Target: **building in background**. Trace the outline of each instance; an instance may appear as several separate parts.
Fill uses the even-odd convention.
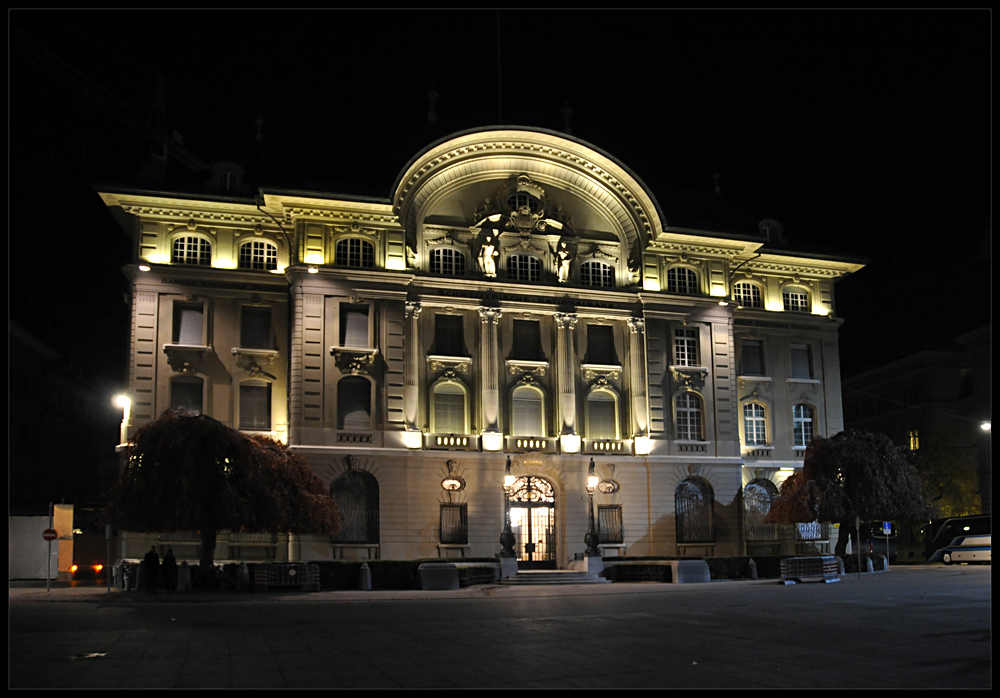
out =
[[[528,128],[465,131],[426,147],[403,168],[388,199],[264,188],[252,199],[230,190],[211,197],[102,187],[101,197],[134,241],[135,257],[125,270],[131,284],[130,432],[172,407],[210,415],[242,431],[266,434],[289,444],[328,486],[345,520],[335,536],[219,535],[217,559],[494,557],[509,496],[518,557],[521,565],[565,568],[583,554],[589,525],[588,474],[594,464],[593,514],[602,549],[634,555],[727,555],[788,549],[780,528],[760,524],[782,480],[800,465],[813,436],[830,436],[843,428],[833,282],[863,267],[857,259],[785,251],[779,223],[751,221],[716,192],[663,192],[659,200],[616,158],[566,134]],[[818,525],[797,528],[802,545],[827,546],[828,530]],[[170,534],[177,557],[196,557],[196,535]],[[122,555],[139,556],[151,543],[148,535],[129,534]],[[504,489],[508,460],[513,484]]]

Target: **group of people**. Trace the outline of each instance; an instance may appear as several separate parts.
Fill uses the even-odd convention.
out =
[[[147,593],[156,593],[161,583],[167,592],[176,592],[178,585],[178,567],[172,551],[168,549],[161,563],[154,545],[144,557],[141,566],[140,582]]]

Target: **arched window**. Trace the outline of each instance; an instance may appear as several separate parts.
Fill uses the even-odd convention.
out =
[[[541,264],[539,259],[528,255],[513,255],[507,259],[507,275],[508,279],[520,281],[531,281],[535,282],[540,281],[540,272]]]
[[[609,265],[594,261],[582,263],[580,270],[580,278],[581,284],[588,286],[601,287],[614,287],[614,267]]]
[[[743,496],[744,505],[746,540],[751,541],[770,541],[779,539],[779,527],[774,524],[764,524],[763,520],[768,514],[773,503],[778,498],[778,489],[771,481],[764,479],[755,479],[745,486]]]
[[[199,236],[181,236],[174,239],[172,246],[171,263],[207,266],[211,265],[212,254],[210,241]]]
[[[767,445],[766,411],[763,405],[756,403],[748,403],[744,407],[745,446],[758,446]]]
[[[370,268],[375,266],[374,246],[369,242],[359,238],[344,238],[336,241],[334,266],[349,267]]]
[[[703,415],[701,399],[692,392],[683,392],[676,398],[676,423],[677,439],[698,441],[703,440]]]
[[[702,477],[689,477],[678,484],[675,493],[677,543],[699,543],[714,542],[714,492],[709,482]]]
[[[733,289],[734,299],[738,305],[748,308],[764,308],[763,303],[761,289],[758,285],[748,282],[739,282],[735,284]]]
[[[608,390],[597,389],[590,392],[587,398],[587,438],[592,439],[619,439],[617,412],[617,399],[614,393]]]
[[[359,376],[345,376],[337,384],[337,428],[343,430],[360,430],[365,431],[371,429],[371,397],[372,383],[366,378]]]
[[[796,287],[787,287],[782,291],[784,311],[799,312],[810,312],[809,301],[809,293],[804,289]]]
[[[793,423],[794,447],[806,447],[813,439],[813,411],[811,407],[803,404],[793,405]]]
[[[263,270],[277,270],[277,246],[264,240],[251,240],[240,245],[238,265],[240,269]]]
[[[464,255],[459,251],[447,248],[432,250],[430,254],[430,273],[451,276],[465,276],[466,259]]]
[[[526,386],[519,386],[513,390],[511,398],[512,402],[511,409],[511,426],[510,435],[515,436],[544,437],[546,433],[544,422],[544,411],[543,394],[537,388]]]
[[[508,206],[514,211],[518,211],[526,205],[531,213],[536,213],[541,206],[540,200],[527,192],[519,191],[508,196],[507,201]]]
[[[435,384],[432,395],[432,422],[431,429],[433,433],[444,434],[468,434],[467,405],[467,394],[464,386],[456,382],[450,381],[443,381]]]
[[[200,415],[203,410],[204,381],[201,377],[181,375],[170,380],[170,407],[176,410],[183,410],[192,415]]]
[[[379,544],[379,487],[375,477],[364,471],[350,470],[337,478],[331,485],[331,496],[336,502],[340,525],[338,530],[331,538],[334,543],[353,544]]]
[[[667,270],[667,292],[688,295],[697,295],[699,291],[698,276],[696,272],[686,267],[673,267]]]

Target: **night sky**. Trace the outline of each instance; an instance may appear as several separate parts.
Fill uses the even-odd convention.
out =
[[[775,218],[785,226],[788,247],[868,259],[869,267],[836,286],[843,366],[849,372],[986,324],[990,316],[991,99],[989,11],[741,12],[511,11],[235,12],[12,11],[9,74],[9,316],[58,350],[74,369],[112,394],[125,387],[128,316],[121,266],[129,261],[129,245],[93,189],[97,182],[133,183],[139,165],[138,137],[79,91],[80,82],[44,64],[26,41],[36,42],[145,118],[150,114],[158,74],[165,77],[167,127],[183,135],[185,147],[204,161],[239,159],[252,152],[259,115],[270,166],[259,185],[388,197],[395,178],[418,149],[451,132],[498,123],[564,129],[569,108],[572,134],[619,158],[653,190],[679,186],[710,191],[714,169],[720,173],[722,194],[756,219]],[[428,91],[434,86],[438,123],[428,124]]]

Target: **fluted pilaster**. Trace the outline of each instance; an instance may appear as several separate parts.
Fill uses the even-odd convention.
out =
[[[406,431],[420,431],[417,423],[419,412],[419,376],[421,348],[419,325],[419,318],[422,308],[420,302],[405,302],[405,313],[408,320],[408,335],[405,347],[404,417]]]
[[[481,397],[482,433],[499,433],[499,409],[500,405],[499,386],[499,346],[497,326],[502,313],[501,308],[480,307],[481,329],[480,347],[481,361]]]
[[[557,330],[556,342],[557,378],[559,395],[560,425],[560,435],[577,435],[578,427],[575,375],[576,352],[574,346],[574,335],[578,317],[575,313],[555,313],[555,319]]]
[[[646,352],[644,328],[644,318],[628,318],[627,323],[629,330],[629,388],[631,396],[631,407],[633,436],[647,436],[649,432],[649,413],[646,389],[647,382],[646,373]]]

